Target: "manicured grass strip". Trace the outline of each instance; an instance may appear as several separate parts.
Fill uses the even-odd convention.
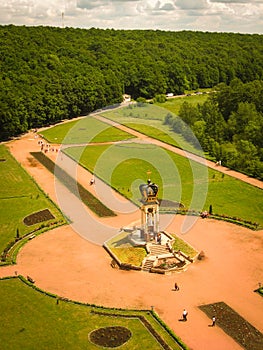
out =
[[[166,349],[178,350],[187,348],[173,333],[168,331],[161,322],[157,322],[155,315],[149,310],[134,310],[112,309],[82,303],[62,298],[39,289],[34,285],[25,280],[22,276],[17,278],[4,279],[0,280],[0,323],[5,326],[0,328],[0,334],[1,344],[5,345],[5,350],[35,349],[37,344],[37,350],[56,349],[60,350],[69,349],[80,350],[85,349],[94,350],[99,348],[89,341],[89,334],[94,330],[104,327],[119,326],[128,328],[132,332],[132,337],[121,348],[124,350],[139,350],[143,349],[160,350],[160,343],[148,328],[150,328],[170,347]],[[140,319],[144,319],[150,326],[146,328]]]
[[[130,264],[136,266],[141,266],[143,260],[146,256],[146,252],[144,248],[138,247],[127,247],[123,248],[119,247],[120,248],[110,248],[113,254],[117,256],[120,261],[125,264]]]
[[[219,326],[230,336],[243,347],[248,350],[262,350],[263,338],[263,334],[226,304],[223,302],[212,303],[214,304],[202,305],[198,307],[207,314],[210,319],[215,315],[216,319],[216,324]]]
[[[113,127],[94,118],[89,116],[81,119],[69,122],[59,124],[51,128],[41,131],[41,135],[50,143],[65,144],[80,144],[92,142],[111,142],[124,140],[135,137],[130,134],[117,128]]]
[[[183,253],[191,258],[194,258],[197,254],[198,252],[191,246],[186,242],[177,236],[178,235],[173,234],[172,235],[175,240],[173,244],[173,250],[178,251],[184,252]]]
[[[103,244],[114,254],[112,255],[116,256],[119,261],[124,264],[130,264],[134,266],[141,266],[143,259],[146,257],[147,253],[144,247],[133,247],[129,240],[127,232],[123,231],[106,242]]]
[[[75,196],[80,197],[84,204],[96,214],[100,217],[111,217],[117,215],[100,201],[94,196],[85,188],[74,179],[61,168],[57,166],[54,162],[47,157],[41,152],[31,152],[31,155],[34,157],[43,165],[53,174],[57,177],[60,182],[67,187],[69,191],[73,193]]]
[[[2,187],[0,185],[0,253],[2,252],[19,236],[20,238],[35,230],[39,232],[40,228],[52,224],[52,227],[66,223],[66,221],[61,212],[45,193],[41,189],[34,180],[24,169],[9,152],[8,148],[4,145],[0,145],[0,158],[5,160],[0,162],[0,175]],[[45,218],[45,222],[32,222],[32,225],[28,226],[22,221],[26,218],[34,213],[40,212],[44,210],[48,210],[54,218]]]
[[[176,140],[175,137],[170,136],[167,132],[163,131],[158,128],[146,124],[136,123],[124,123],[124,125],[143,134],[153,138],[174,146],[178,148],[181,148],[179,144]]]

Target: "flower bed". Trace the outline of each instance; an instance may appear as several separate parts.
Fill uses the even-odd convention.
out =
[[[263,334],[260,332],[253,326],[231,308],[223,302],[213,303],[214,304],[202,305],[198,307],[207,314],[211,319],[215,314],[216,318],[216,324],[219,326],[230,336],[243,347],[248,350],[262,350],[263,338]]]
[[[90,341],[97,345],[105,347],[114,348],[122,345],[128,341],[130,339],[131,335],[131,331],[125,327],[117,326],[111,326],[113,327],[108,327],[100,328],[91,332],[89,336]]]
[[[26,217],[25,217],[23,221],[25,225],[29,226],[42,222],[56,218],[52,214],[49,209],[45,209],[40,211],[39,211],[30,215]]]

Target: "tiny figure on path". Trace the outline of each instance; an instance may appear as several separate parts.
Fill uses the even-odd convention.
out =
[[[210,326],[214,327],[216,322],[216,318],[214,315],[212,318],[212,325]]]
[[[183,312],[182,317],[183,315],[183,321],[187,321],[187,319],[188,313],[186,309],[184,309]]]
[[[174,288],[175,291],[179,291],[179,287],[177,283],[175,283]]]
[[[95,179],[93,177],[90,181],[90,185],[96,184],[95,183]]]

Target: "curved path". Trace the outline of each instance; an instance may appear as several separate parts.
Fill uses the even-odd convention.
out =
[[[224,301],[263,333],[262,313],[263,309],[262,298],[253,291],[263,279],[263,260],[262,253],[263,241],[262,232],[255,232],[227,223],[198,219],[193,228],[182,237],[199,250],[204,250],[206,259],[190,266],[186,272],[168,276],[163,276],[141,272],[116,270],[110,267],[110,258],[101,246],[94,244],[79,236],[72,226],[58,228],[37,237],[22,248],[18,256],[17,265],[1,268],[0,277],[17,273],[32,276],[38,287],[68,298],[100,305],[133,308],[149,308],[153,305],[160,316],[191,349],[235,350],[242,348],[218,327],[207,327],[211,322],[204,313],[198,309],[198,305],[220,301]],[[9,143],[10,151],[35,179],[43,189],[57,203],[56,187],[53,176],[41,166],[32,166],[29,153],[40,149],[31,133],[19,140]],[[140,215],[138,210],[99,221],[117,228],[138,219]],[[169,231],[179,233],[184,217],[176,216],[169,226]],[[86,184],[92,175],[83,170],[78,175],[79,182]],[[189,319],[186,323],[178,322],[184,307],[189,310]],[[175,281],[180,285],[180,291],[175,293],[172,289]],[[97,184],[89,189],[95,193]]]

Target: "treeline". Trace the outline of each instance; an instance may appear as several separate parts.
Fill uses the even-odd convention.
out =
[[[242,83],[239,79],[235,79],[228,86],[224,83],[219,84],[205,103],[201,105],[194,106],[185,101],[179,112],[179,117],[167,114],[165,121],[176,132],[182,134],[187,141],[191,142],[197,147],[201,145],[202,149],[224,165],[258,178],[263,179],[263,106],[262,102],[263,90],[263,81],[255,81],[247,83]]]
[[[85,114],[102,107],[121,102],[123,93],[130,94],[135,100],[139,97],[148,98],[169,92],[180,95],[186,90],[211,87],[221,83],[229,84],[236,77],[245,83],[263,79],[263,36],[225,33],[191,32],[192,31],[171,32],[148,30],[119,30],[83,29],[43,27],[8,26],[0,26],[0,140],[17,135],[32,128],[55,123],[61,120]]]

